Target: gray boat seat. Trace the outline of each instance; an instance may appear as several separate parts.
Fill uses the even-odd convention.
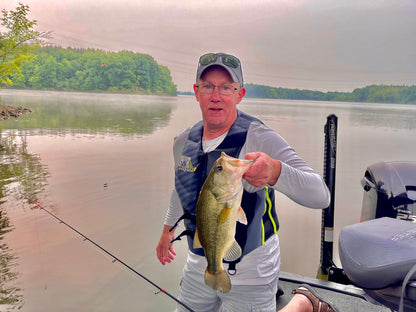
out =
[[[409,276],[416,267],[416,223],[392,218],[385,217],[347,226],[342,229],[339,239],[339,250],[340,258],[344,271],[353,284],[364,289],[372,298],[394,310],[398,310],[402,289],[402,284],[406,277],[410,280],[404,290],[404,311],[416,311],[416,274]]]

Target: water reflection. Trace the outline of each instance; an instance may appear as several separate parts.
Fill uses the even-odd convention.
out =
[[[355,126],[366,126],[376,128],[381,128],[402,129],[411,130],[416,129],[416,106],[389,105],[389,106],[381,104],[371,104],[371,107],[355,107],[351,116],[351,123]]]
[[[45,129],[53,133],[66,133],[87,134],[108,133],[126,136],[149,134],[157,129],[166,126],[172,111],[171,98],[146,96],[102,94],[53,92],[21,92],[9,94],[2,92],[1,96],[2,104],[25,107],[31,109],[33,113],[22,117],[17,120],[7,120],[0,123],[0,129],[24,129],[32,133],[44,133]]]
[[[70,134],[77,136],[87,134],[95,138],[102,135],[129,137],[135,138],[153,133],[156,129],[161,129],[168,123],[174,102],[172,98],[143,96],[90,94],[53,92],[7,92],[1,92],[1,103],[6,105],[19,106],[31,109],[33,113],[17,119],[11,119],[0,122],[0,247],[1,251],[0,260],[0,311],[13,311],[23,309],[26,293],[21,284],[21,274],[18,270],[21,262],[18,258],[19,251],[11,249],[7,239],[10,232],[15,230],[12,221],[18,209],[16,204],[28,198],[38,201],[38,196],[45,192],[50,177],[47,165],[41,163],[40,155],[28,153],[28,145],[29,137],[35,135],[43,135],[63,136]]]
[[[38,156],[27,153],[27,145],[24,137],[15,136],[12,132],[7,131],[0,134],[0,142],[0,235],[0,268],[1,272],[0,287],[0,304],[3,310],[7,310],[20,309],[23,304],[23,297],[22,290],[14,284],[19,275],[15,270],[17,263],[17,257],[4,240],[6,234],[12,231],[13,228],[7,215],[7,206],[8,198],[13,197],[16,199],[31,198],[36,198],[36,194],[42,192],[46,184],[48,173],[46,167],[41,164]]]
[[[282,119],[290,117],[298,119],[311,120],[311,116],[323,115],[322,112],[326,110],[325,114],[336,113],[339,117],[347,115],[351,124],[355,127],[361,127],[401,129],[411,130],[416,129],[416,105],[387,104],[365,103],[324,102],[314,101],[274,100],[258,99],[250,99],[250,106],[247,110],[252,114],[260,116],[262,120],[266,121],[271,119],[275,121],[277,116]]]
[[[1,272],[0,289],[0,306],[9,309],[21,308],[23,304],[23,297],[21,289],[14,285],[13,283],[18,277],[18,273],[14,271],[15,262],[17,258],[9,248],[9,247],[4,241],[4,235],[12,230],[8,217],[4,210],[0,208],[0,251],[1,249],[0,258],[0,268]]]

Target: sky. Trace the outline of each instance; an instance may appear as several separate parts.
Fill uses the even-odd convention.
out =
[[[0,0],[0,9],[14,10],[20,2],[29,5],[30,11],[29,18],[37,20],[37,31],[52,31],[51,44],[83,48],[95,48],[114,52],[125,50],[151,55],[161,65],[167,66],[179,91],[192,91],[199,56],[208,52],[223,52],[233,54],[241,60],[245,82],[277,87],[327,91],[351,92],[355,89],[375,84],[394,85],[416,85],[416,0],[213,0],[13,0]]]

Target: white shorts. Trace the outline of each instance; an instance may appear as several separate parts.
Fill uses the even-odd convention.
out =
[[[202,312],[247,312],[251,311],[276,312],[276,297],[278,278],[275,279],[270,283],[266,285],[232,285],[231,291],[225,294],[215,290],[205,284],[204,279],[204,272],[191,270],[185,265],[180,289],[179,300],[184,303],[195,311]],[[177,311],[184,312],[188,312],[188,310],[179,304]]]

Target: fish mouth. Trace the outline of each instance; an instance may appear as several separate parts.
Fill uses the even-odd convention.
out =
[[[251,160],[245,160],[239,159],[229,156],[223,152],[222,151],[221,156],[221,157],[224,161],[225,168],[229,170],[230,171],[235,172],[242,175],[246,172],[253,163],[255,161]]]

